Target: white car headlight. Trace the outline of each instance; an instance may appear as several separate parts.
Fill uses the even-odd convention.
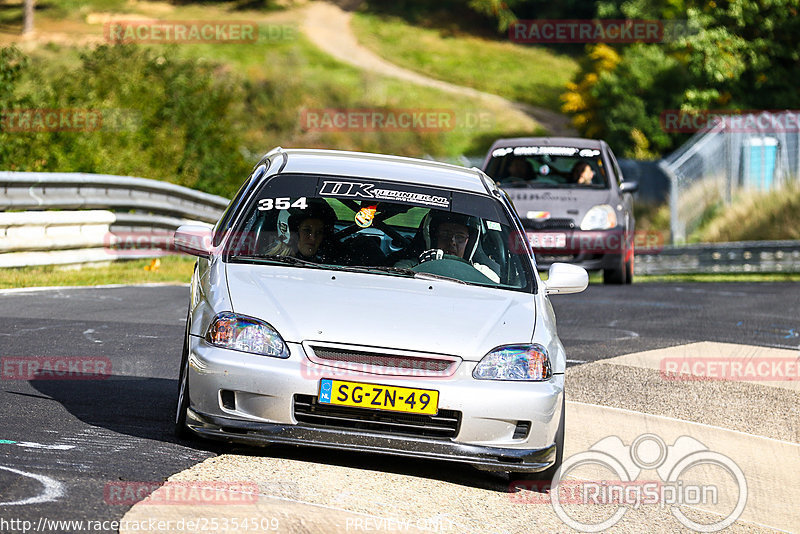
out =
[[[240,351],[280,358],[289,358],[289,351],[285,343],[279,334],[271,325],[253,318],[242,316],[229,312],[224,312],[217,315],[209,327],[205,337],[206,341],[215,346]]]
[[[548,380],[552,375],[551,364],[546,350],[543,346],[536,344],[530,345],[512,345],[498,348],[484,356],[474,370],[473,375],[474,379],[489,380],[536,381]]]
[[[581,230],[603,230],[612,228],[617,225],[617,218],[614,209],[609,205],[596,205],[589,210],[584,217],[580,226]]]

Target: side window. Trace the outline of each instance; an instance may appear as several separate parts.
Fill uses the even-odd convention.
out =
[[[241,187],[219,220],[214,228],[213,243],[214,246],[219,246],[223,235],[230,227],[233,221],[233,216],[237,211],[237,209],[242,200],[251,189],[252,187],[266,171],[269,162],[266,164],[259,165]]]
[[[618,185],[622,183],[624,180],[623,176],[617,161],[613,153],[609,147],[608,151],[609,157],[611,161],[613,167],[613,171],[617,181]]]

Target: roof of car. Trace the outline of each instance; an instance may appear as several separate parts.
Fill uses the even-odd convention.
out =
[[[581,149],[585,148],[594,149],[600,149],[603,143],[601,140],[572,137],[520,137],[516,138],[497,139],[492,146],[492,149],[503,147],[536,146],[563,146],[577,148]]]
[[[320,149],[278,149],[270,153],[283,153],[286,157],[286,163],[281,173],[305,173],[367,178],[416,184],[420,185],[453,189],[486,194],[487,190],[481,171],[435,161],[380,154]]]

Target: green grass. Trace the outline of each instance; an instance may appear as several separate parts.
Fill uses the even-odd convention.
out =
[[[443,36],[440,30],[416,27],[396,17],[385,17],[364,13],[355,13],[352,22],[353,29],[362,44],[387,60],[399,65],[428,75],[434,78],[500,95],[513,100],[560,111],[559,97],[578,69],[578,63],[569,56],[557,54],[543,47],[525,46],[512,43],[469,36]]]
[[[661,275],[638,275],[634,277],[634,283],[663,282],[705,282],[709,283],[720,282],[769,282],[800,281],[800,273],[733,273],[731,274],[683,274]]]
[[[149,259],[123,260],[97,266],[89,265],[78,267],[53,266],[6,268],[0,269],[0,289],[27,287],[71,286],[87,286],[115,284],[166,283],[188,283],[192,275],[195,258],[174,255],[161,257],[159,267],[155,270],[146,270],[154,260]]]
[[[444,158],[462,155],[483,155],[495,139],[525,131],[525,125],[513,117],[490,113],[472,98],[455,96],[434,89],[418,86],[390,78],[375,76],[340,62],[321,52],[296,28],[294,39],[280,39],[265,43],[258,55],[252,54],[252,45],[185,45],[178,52],[187,57],[203,57],[224,63],[255,84],[280,84],[282,96],[286,99],[278,108],[273,100],[251,101],[252,117],[277,117],[287,127],[281,131],[268,131],[255,122],[250,130],[249,141],[254,150],[265,150],[279,144],[285,147],[297,146],[380,152],[417,157],[428,155]],[[401,131],[363,132],[308,131],[302,122],[300,113],[303,108],[444,110],[452,113],[453,127],[431,132]]]
[[[762,240],[800,240],[800,187],[792,186],[779,191],[764,193],[751,193],[734,200],[731,206],[718,208],[714,216],[704,223],[696,233],[697,240],[704,242],[747,241]]]
[[[188,283],[191,278],[195,261],[192,257],[174,255],[160,258],[160,265],[157,270],[146,270],[152,263],[152,259],[125,260],[99,265],[87,265],[80,267],[53,266],[10,268],[0,269],[0,289],[31,287],[74,286],[88,286],[122,284],[163,283]],[[641,276],[636,276],[633,283],[667,282],[672,283],[695,282],[767,282],[800,281],[800,273],[754,274],[716,274]],[[602,277],[600,273],[592,272],[589,278],[590,284],[602,284]],[[547,271],[539,273],[543,280],[547,280]]]
[[[633,284],[658,282],[663,283],[705,282],[705,283],[728,282],[771,282],[800,281],[800,273],[743,273],[721,274],[682,274],[660,275],[635,275]],[[603,281],[601,271],[593,271],[589,273],[589,283],[593,285],[595,284],[602,285]],[[547,271],[539,273],[542,280],[546,281],[548,277]]]

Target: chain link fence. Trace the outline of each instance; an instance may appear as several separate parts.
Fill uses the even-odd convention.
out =
[[[700,123],[707,124],[679,149],[660,162],[660,166],[670,178],[671,233],[673,243],[682,243],[699,227],[707,211],[720,204],[730,204],[733,199],[743,194],[778,190],[793,182],[800,182],[800,138],[798,134],[800,115],[795,111],[736,114],[704,114]],[[687,124],[698,124],[696,117]]]

